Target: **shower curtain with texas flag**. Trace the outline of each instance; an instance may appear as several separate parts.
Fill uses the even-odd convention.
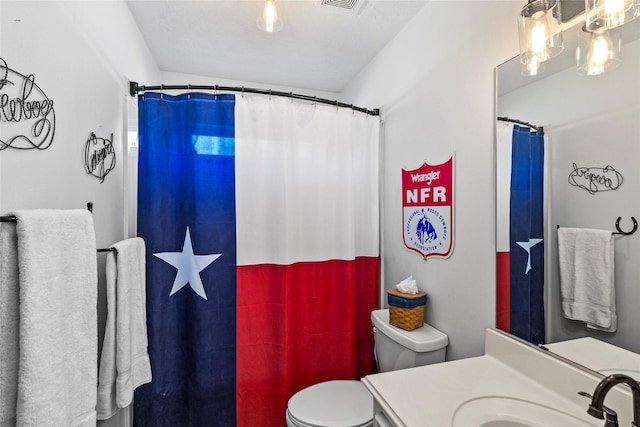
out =
[[[370,312],[377,307],[379,258],[378,215],[378,118],[333,107],[299,104],[286,99],[193,93],[174,96],[151,93],[139,97],[138,233],[147,244],[147,320],[153,381],[135,390],[134,424],[138,426],[169,427],[192,426],[284,426],[287,401],[294,393],[314,383],[331,379],[358,379],[374,370]]]
[[[497,314],[496,323],[497,327],[535,344],[545,343],[544,316],[544,267],[543,210],[544,134],[528,128],[498,121],[497,126]]]

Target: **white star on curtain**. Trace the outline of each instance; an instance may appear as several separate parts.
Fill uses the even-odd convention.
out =
[[[531,248],[542,241],[542,239],[534,238],[530,238],[528,242],[515,242],[520,246],[527,252],[528,256],[527,265],[525,270],[525,274],[526,274],[532,269],[531,264]]]
[[[221,254],[195,255],[193,251],[192,243],[189,228],[187,228],[182,252],[172,252],[154,253],[153,255],[168,263],[178,269],[170,294],[171,296],[188,284],[195,293],[206,300],[207,296],[204,289],[200,275],[199,273],[221,256]]]

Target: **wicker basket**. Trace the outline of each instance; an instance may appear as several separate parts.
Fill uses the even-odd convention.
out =
[[[409,331],[422,327],[424,324],[424,312],[426,301],[426,293],[422,292],[415,294],[405,294],[395,290],[388,290],[389,318],[389,323],[393,326]]]

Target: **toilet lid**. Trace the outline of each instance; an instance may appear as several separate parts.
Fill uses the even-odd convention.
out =
[[[292,396],[288,403],[288,409],[292,418],[304,425],[331,427],[354,427],[365,426],[373,420],[373,398],[362,383],[358,381],[340,380],[334,380],[320,383],[302,390]]]

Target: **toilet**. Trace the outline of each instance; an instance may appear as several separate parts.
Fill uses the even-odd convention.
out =
[[[301,390],[289,399],[286,415],[286,423],[288,427],[368,427],[374,425],[373,410],[373,398],[361,381],[351,380],[334,380],[319,383]],[[389,309],[372,311],[371,318],[374,328],[375,355],[380,371],[384,372],[437,363],[445,361],[448,339],[447,335],[425,323],[423,327],[408,331],[389,325]]]

